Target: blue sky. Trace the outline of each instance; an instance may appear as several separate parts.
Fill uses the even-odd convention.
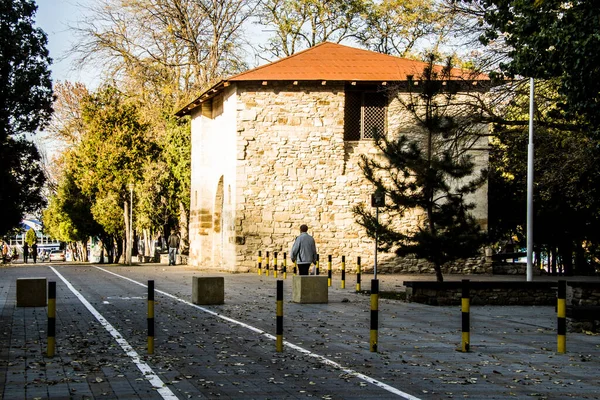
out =
[[[68,32],[68,26],[76,24],[77,20],[82,18],[85,9],[77,5],[88,3],[94,0],[35,0],[38,6],[38,10],[35,18],[37,26],[44,30],[48,37],[48,48],[53,61],[51,68],[54,82],[68,80],[82,82],[89,86],[93,86],[95,81],[94,76],[94,72],[88,67],[83,71],[79,69],[72,59],[63,59],[74,38],[72,33]]]

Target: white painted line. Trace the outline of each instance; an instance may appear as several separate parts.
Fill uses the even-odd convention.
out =
[[[150,366],[141,360],[139,355],[114,327],[73,287],[74,286],[53,267],[49,267],[65,284],[71,291],[88,310],[113,337],[142,373],[145,379],[149,381],[152,385],[163,398],[167,400],[177,400],[178,398],[153,371]]]
[[[345,367],[338,363],[318,354],[312,352],[304,348],[289,342],[283,341],[286,346],[311,357],[322,363],[340,370],[349,375],[354,376],[364,381],[372,384],[391,393],[408,400],[421,400],[416,397],[384,383],[361,373]],[[241,326],[275,341],[275,336],[260,329],[202,307],[163,291],[155,289],[155,291],[180,302],[198,309],[202,311],[224,320]],[[100,267],[94,267],[100,270],[144,287],[148,286],[125,276],[117,274],[113,272]]]

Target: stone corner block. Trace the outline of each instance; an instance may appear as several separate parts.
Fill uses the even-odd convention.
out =
[[[293,282],[292,301],[296,303],[316,304],[317,303],[328,303],[328,276],[302,275],[297,275],[293,277]]]
[[[192,303],[199,305],[213,305],[224,304],[224,277],[200,277],[194,276],[192,284]]]
[[[33,277],[31,278],[17,278],[16,285],[17,307],[47,307],[47,278],[37,278]]]

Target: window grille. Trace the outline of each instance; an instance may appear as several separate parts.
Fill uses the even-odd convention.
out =
[[[374,139],[375,134],[385,134],[386,130],[386,112],[387,98],[383,92],[346,91],[345,110],[345,130],[344,139],[350,141],[355,141],[363,139]]]
[[[374,92],[371,93],[367,92],[363,94],[363,133],[362,137],[365,139],[374,139],[376,134],[384,134],[385,130],[386,112],[385,108],[386,104],[386,99],[382,93]]]

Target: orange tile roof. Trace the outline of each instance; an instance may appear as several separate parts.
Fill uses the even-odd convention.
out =
[[[391,82],[406,81],[411,74],[417,80],[428,63],[393,56],[371,51],[328,42],[325,42],[277,61],[247,71],[223,80],[206,91],[199,97],[176,113],[177,117],[187,114],[230,82],[249,81],[335,81],[358,82]],[[452,78],[472,80],[488,80],[488,76],[480,75],[473,77],[469,71],[453,68],[451,72]],[[436,66],[437,71],[441,70],[442,66]]]
[[[274,80],[303,81],[319,80],[340,81],[406,81],[409,74],[418,79],[427,63],[397,57],[362,49],[355,48],[329,42],[324,42],[308,49],[294,54],[290,56],[231,77],[226,81],[245,81]],[[452,77],[466,77],[467,72],[459,69],[452,69]]]

